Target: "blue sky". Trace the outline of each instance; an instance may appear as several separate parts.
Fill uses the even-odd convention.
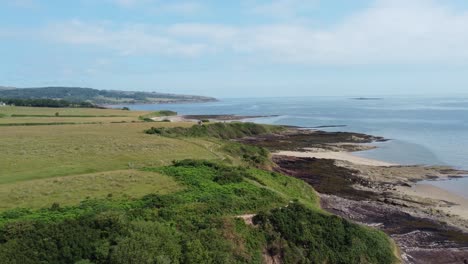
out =
[[[77,0],[73,1],[45,0],[0,0],[0,85],[23,87],[54,86],[77,86],[104,89],[139,90],[210,95],[220,97],[347,95],[357,96],[415,94],[435,95],[468,94],[468,2],[464,0],[244,0],[237,1],[193,0]]]

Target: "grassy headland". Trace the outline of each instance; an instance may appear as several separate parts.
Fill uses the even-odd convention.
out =
[[[0,127],[1,146],[0,159],[0,257],[4,263],[241,263],[261,263],[275,259],[287,263],[395,263],[392,244],[383,233],[351,223],[321,210],[316,193],[306,182],[261,168],[268,168],[269,152],[264,148],[245,145],[227,140],[279,132],[285,128],[247,123],[217,123],[199,126],[187,123],[150,123],[138,121],[140,116],[154,113],[101,109],[34,109],[17,107],[0,109],[9,121],[28,118],[32,121],[56,119],[55,111],[64,115],[88,117],[67,117],[74,120],[96,118],[98,124]],[[254,226],[243,220],[253,215]],[[126,122],[115,122],[123,117],[128,118]],[[19,117],[14,115],[32,115],[28,117]]]
[[[233,139],[251,136],[255,136],[277,132],[284,130],[284,128],[280,126],[263,125],[252,123],[230,122],[232,123],[220,123],[197,125],[188,128],[186,127],[175,127],[171,128],[163,127],[152,127],[151,129],[144,131],[148,134],[155,134],[170,137],[210,137],[224,139]]]
[[[56,203],[48,209],[34,210],[13,210],[0,214],[0,257],[8,262],[21,261],[28,263],[46,262],[51,263],[156,263],[162,261],[169,263],[260,263],[270,258],[280,258],[286,263],[391,263],[395,261],[389,239],[382,233],[349,222],[321,211],[318,207],[317,198],[312,189],[301,181],[279,174],[240,167],[232,167],[210,162],[187,160],[170,166],[144,169],[146,171],[166,175],[178,182],[184,189],[166,194],[149,194],[139,199],[108,199],[83,201],[79,206],[63,207]],[[258,212],[263,212],[254,218],[257,228],[251,227],[235,216]]]

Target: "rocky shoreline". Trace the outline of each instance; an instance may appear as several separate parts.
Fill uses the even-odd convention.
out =
[[[361,143],[369,143],[386,139],[357,133],[337,132],[327,132],[312,130],[304,130],[291,128],[283,133],[240,139],[244,143],[268,148],[271,152],[280,154],[273,155],[274,170],[303,180],[311,185],[320,193],[322,206],[325,210],[356,222],[378,228],[390,235],[400,248],[403,262],[416,264],[423,263],[468,263],[468,218],[463,215],[452,214],[449,209],[461,205],[444,199],[424,197],[412,192],[414,186],[418,181],[430,179],[457,177],[468,175],[467,171],[456,170],[448,167],[432,166],[413,166],[358,164],[343,160],[309,157],[306,153],[346,153],[374,147]]]

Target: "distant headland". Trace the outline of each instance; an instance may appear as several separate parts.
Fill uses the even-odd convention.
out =
[[[98,105],[125,104],[147,104],[170,103],[192,103],[217,101],[217,98],[194,95],[184,95],[154,92],[132,91],[108,90],[100,90],[91,88],[73,87],[49,87],[27,88],[4,87],[0,86],[0,98],[19,99],[57,99],[66,100],[72,102],[89,102]]]

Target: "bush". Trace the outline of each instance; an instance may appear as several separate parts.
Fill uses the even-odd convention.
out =
[[[195,125],[189,128],[176,127],[172,128],[158,128],[154,127],[145,131],[148,134],[156,134],[164,136],[173,137],[181,136],[188,137],[212,137],[224,139],[233,139],[270,133],[281,131],[284,127],[272,126],[250,123],[230,122],[232,123],[215,123],[211,124]]]
[[[389,263],[394,259],[390,243],[383,233],[353,224],[338,217],[325,214],[316,207],[317,197],[307,184],[299,180],[279,174],[250,168],[228,166],[224,164],[200,160],[181,160],[170,166],[145,169],[173,177],[184,188],[176,192],[167,194],[148,194],[142,198],[86,200],[77,206],[63,207],[56,205],[40,210],[19,209],[0,213],[0,259],[2,263],[173,263],[261,263],[264,249],[272,255],[278,255],[284,263]],[[258,213],[254,220],[256,228],[247,225],[235,216]],[[283,207],[296,198],[309,207],[295,202]]]
[[[139,116],[140,121],[141,120],[150,119],[156,117],[173,116],[177,115],[177,112],[166,110],[160,110],[162,111],[158,111],[150,113],[145,115]]]
[[[264,167],[270,163],[270,158],[269,160],[270,155],[269,151],[265,148],[247,145],[235,142],[231,142],[223,145],[223,150],[228,153],[237,157],[241,157],[243,161],[250,165],[257,167]]]
[[[135,263],[143,264],[164,263],[179,263],[182,257],[180,236],[174,228],[155,222],[138,221],[132,223],[130,229],[130,234],[119,239],[116,246],[114,246],[110,257],[112,263],[120,264]]]
[[[155,122],[153,119],[149,118],[142,118],[144,119],[140,119],[143,120],[145,122]]]
[[[238,170],[233,170],[229,171],[224,171],[220,172],[216,177],[215,175],[214,181],[220,184],[239,183],[242,181],[245,175],[242,171]]]
[[[357,225],[339,217],[314,211],[296,202],[290,204],[286,207],[272,210],[270,213],[263,213],[254,217],[253,222],[259,225],[265,232],[269,233],[268,238],[268,242],[272,253],[281,255],[285,263],[373,263],[390,264],[395,262],[395,258],[388,238],[382,232]]]

